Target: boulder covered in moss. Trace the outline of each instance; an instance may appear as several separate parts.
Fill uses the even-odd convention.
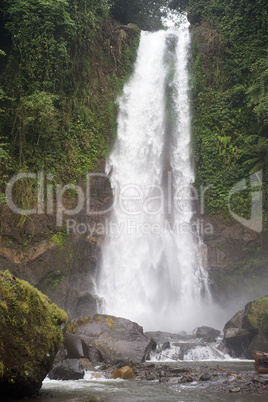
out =
[[[246,305],[242,321],[242,327],[252,331],[258,333],[265,335],[268,335],[268,296],[267,296],[260,299],[250,302]]]
[[[234,357],[242,357],[252,359],[256,351],[268,352],[268,296],[267,296],[248,303],[245,307],[245,309],[235,314],[233,318],[227,322],[224,328],[224,336],[223,343],[230,355]]]
[[[43,380],[52,367],[55,356],[63,340],[61,324],[67,321],[67,314],[61,310],[39,291],[26,282],[18,279],[6,271],[0,273],[0,399],[5,400],[16,398],[21,398],[37,394],[42,385]]]

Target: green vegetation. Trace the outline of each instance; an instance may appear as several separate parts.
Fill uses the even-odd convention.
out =
[[[75,183],[78,178],[85,177],[88,171],[96,171],[101,169],[113,139],[112,132],[115,125],[115,111],[114,100],[130,73],[135,59],[139,36],[139,29],[134,27],[121,27],[112,20],[105,0],[21,0],[3,0],[0,15],[1,52],[0,83],[0,200],[6,201],[3,195],[6,183],[10,177],[19,172],[44,170],[54,175],[54,183]],[[16,184],[14,192],[17,204],[27,208],[38,188],[31,180],[22,180],[20,186]]]
[[[67,326],[66,327],[67,331],[73,334],[77,334],[78,333],[77,328],[77,322],[73,320],[73,321],[68,322]]]
[[[0,382],[1,390],[8,390],[8,383],[10,387],[10,395],[16,394],[16,382],[24,381],[25,389],[27,388],[27,378],[29,377],[29,384],[30,389],[36,383],[37,391],[41,384],[42,380],[51,366],[55,355],[63,339],[62,333],[60,325],[67,321],[67,314],[61,310],[39,291],[35,289],[27,282],[17,279],[6,271],[0,273],[0,314],[1,318],[0,327],[1,338],[0,339],[0,354],[1,358],[0,367]]]
[[[69,235],[65,232],[55,232],[57,233],[53,234],[50,240],[57,245],[57,247],[61,250],[63,250],[68,236]]]
[[[38,286],[39,289],[46,294],[50,293],[48,292],[53,292],[57,287],[59,283],[63,280],[64,280],[64,276],[61,271],[62,270],[58,269],[54,271],[45,276],[40,282]]]
[[[106,324],[112,329],[114,328],[114,319],[115,318],[106,316],[105,319]]]
[[[53,174],[52,183],[76,183],[79,178],[84,178],[89,171],[100,171],[115,137],[116,117],[115,99],[132,70],[139,38],[139,29],[134,26],[119,25],[114,19],[124,24],[136,23],[142,28],[154,30],[161,27],[161,17],[165,14],[167,6],[187,13],[192,24],[191,83],[193,117],[193,135],[196,170],[196,187],[213,185],[206,193],[206,206],[211,213],[228,211],[228,195],[231,188],[240,181],[261,170],[264,177],[264,193],[267,194],[268,172],[268,68],[267,47],[268,39],[267,26],[268,6],[266,0],[148,0],[144,1],[108,0],[3,0],[0,16],[0,204],[5,202],[4,189],[9,178],[19,172],[43,170]],[[24,179],[14,186],[15,203],[23,208],[33,208],[38,185],[30,179]],[[245,218],[250,218],[251,188],[232,196],[230,203],[234,212]],[[29,218],[21,215],[18,223],[22,228]]]
[[[250,323],[252,326],[253,330],[257,331],[262,334],[268,334],[268,297],[264,297],[264,298],[256,300],[253,302],[248,313],[248,319]]]
[[[267,194],[268,174],[268,61],[267,55],[268,35],[267,27],[268,5],[265,0],[250,1],[246,0],[175,0],[171,2],[173,7],[182,10],[187,10],[192,25],[193,43],[191,64],[192,68],[192,98],[194,118],[193,123],[194,144],[197,176],[196,185],[214,185],[207,193],[206,202],[209,211],[213,213],[227,211],[227,198],[230,189],[241,180],[262,169],[264,176],[264,189]],[[250,213],[250,191],[245,191],[232,197],[231,204],[232,210],[247,219]]]

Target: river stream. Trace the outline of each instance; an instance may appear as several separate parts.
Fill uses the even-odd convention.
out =
[[[234,377],[228,378],[223,374],[212,386],[212,382],[193,382],[189,384],[181,384],[159,383],[158,381],[106,379],[104,377],[96,378],[96,372],[91,372],[87,371],[83,380],[73,381],[52,381],[45,378],[41,391],[44,395],[40,398],[31,400],[32,402],[43,401],[57,402],[64,401],[84,401],[92,396],[101,398],[104,402],[130,402],[143,401],[166,402],[170,401],[185,402],[189,401],[194,402],[215,402],[234,401],[239,402],[266,401],[267,397],[248,395],[233,394],[224,390],[228,385],[233,384],[237,386]],[[234,360],[200,361],[202,362],[185,361],[173,363],[176,367],[189,367],[194,368],[202,366],[204,370],[211,368],[223,367],[224,369],[238,374],[249,373],[253,375],[255,371],[253,361],[239,360]]]

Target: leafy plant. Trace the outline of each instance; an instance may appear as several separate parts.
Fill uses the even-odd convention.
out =
[[[207,193],[206,204],[211,213],[228,211],[228,193],[235,184],[257,171],[263,169],[263,191],[267,193],[267,169],[268,165],[267,152],[268,148],[267,137],[267,92],[268,88],[267,73],[267,54],[268,34],[264,27],[268,14],[268,4],[261,0],[254,2],[226,0],[222,2],[216,0],[204,1],[190,1],[172,1],[174,7],[187,7],[190,17],[198,14],[197,23],[192,29],[194,42],[192,49],[191,70],[193,117],[193,134],[196,164],[196,185],[214,185]],[[249,207],[249,192],[242,192],[232,198],[232,208],[241,216],[248,217],[250,212]]]

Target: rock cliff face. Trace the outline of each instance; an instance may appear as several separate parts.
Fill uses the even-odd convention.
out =
[[[60,247],[56,244],[50,245],[46,242],[44,242],[43,252],[36,258],[26,263],[20,262],[16,263],[7,258],[0,257],[0,265],[1,269],[7,269],[19,278],[29,281],[34,286],[50,297],[58,306],[66,311],[70,317],[78,317],[89,311],[95,314],[97,301],[94,295],[94,286],[93,281],[96,271],[99,247],[95,242],[82,237],[70,237],[65,241],[64,245]]]
[[[61,310],[45,296],[26,282],[17,279],[12,275],[5,272],[0,272],[0,386],[1,392],[0,399],[5,400],[16,398],[21,398],[37,394],[47,373],[51,370],[55,356],[61,344],[63,338],[61,328],[61,323],[67,322],[67,314]]]
[[[244,304],[252,299],[264,296],[267,292],[268,280],[268,273],[266,268],[267,254],[265,233],[257,233],[230,219],[225,219],[221,216],[210,217],[204,216],[200,218],[204,229],[203,233],[203,237],[205,245],[203,251],[204,263],[209,271],[212,292],[217,302],[224,305],[232,304],[235,299],[237,308],[243,308]]]
[[[105,235],[105,227],[109,214],[87,216],[85,208],[79,214],[71,217],[64,216],[64,224],[67,225],[67,218],[72,220],[68,236],[63,232],[59,232],[52,236],[51,233],[64,228],[57,228],[55,216],[41,215],[34,216],[24,229],[27,234],[33,233],[33,244],[18,247],[19,231],[18,226],[14,226],[14,217],[7,209],[2,217],[2,236],[0,240],[0,269],[7,269],[19,278],[26,280],[46,294],[61,308],[67,312],[70,319],[94,315],[97,311],[98,300],[95,294],[94,284],[97,277],[102,245]],[[200,218],[200,228],[203,224],[203,236],[205,245],[203,249],[203,261],[209,272],[212,292],[216,302],[224,306],[235,302],[236,308],[242,308],[246,302],[257,297],[262,297],[266,292],[268,284],[268,276],[265,263],[268,251],[264,246],[265,242],[264,235],[253,232],[234,221],[225,221],[219,216],[211,218],[205,216]],[[102,180],[95,187],[92,200],[92,211],[102,211],[108,208],[112,202],[112,193],[109,183]]]
[[[14,219],[18,218],[6,207],[3,212],[2,219],[2,236],[0,236],[0,269],[4,270],[8,269],[13,274],[19,278],[27,281],[47,295],[61,308],[65,310],[70,318],[76,318],[88,315],[94,315],[97,311],[97,299],[94,286],[98,268],[98,263],[100,256],[100,248],[104,238],[108,214],[87,216],[85,206],[80,213],[72,216],[63,215],[63,227],[56,227],[56,215],[33,215],[23,227],[23,233],[21,233],[19,225],[15,224]],[[94,212],[100,212],[109,208],[112,198],[109,182],[102,179],[95,184],[92,193],[91,207]],[[29,242],[21,243],[21,238],[31,239]],[[65,209],[70,209],[75,206],[69,204]]]

